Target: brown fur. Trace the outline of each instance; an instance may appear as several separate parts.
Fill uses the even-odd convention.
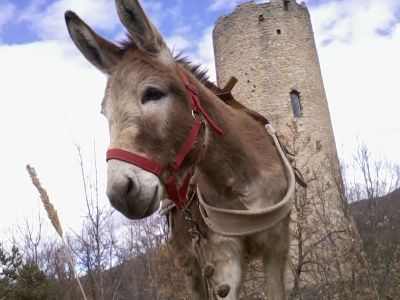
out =
[[[72,38],[86,58],[109,76],[102,111],[110,123],[110,148],[121,148],[155,160],[165,165],[172,163],[185,142],[193,125],[193,119],[185,88],[178,75],[178,68],[185,69],[191,81],[198,89],[200,100],[205,110],[224,132],[219,137],[209,126],[202,133],[177,174],[178,180],[182,181],[192,166],[196,165],[196,181],[205,201],[217,207],[237,209],[261,209],[271,206],[281,200],[286,192],[287,182],[281,160],[272,140],[266,133],[262,125],[243,111],[231,108],[217,98],[210,90],[213,86],[199,69],[182,59],[174,59],[159,34],[147,19],[136,0],[117,0],[118,14],[131,34],[141,35],[119,47],[100,38],[72,12],[66,13],[67,25]],[[242,237],[225,237],[211,231],[202,221],[197,205],[193,204],[191,209],[202,235],[200,242],[207,260],[215,265],[216,271],[212,279],[216,285],[229,284],[231,290],[226,299],[237,299],[246,262],[249,257],[262,257],[267,275],[268,292],[272,299],[285,299],[284,272],[289,244],[289,216],[266,231]],[[176,260],[184,271],[193,299],[206,300],[201,267],[194,254],[188,232],[191,224],[184,219],[181,211],[177,210],[171,214],[172,245],[175,250]],[[114,205],[127,216],[142,217],[148,214],[135,214],[135,205],[143,205],[148,199],[136,199],[128,195],[120,195],[119,200],[126,198],[128,205]],[[140,101],[143,90],[151,84],[165,92],[164,99],[145,105]],[[113,191],[114,195],[120,190],[125,193],[127,189],[120,181]],[[114,162],[113,176],[118,171]],[[140,178],[132,178],[129,184],[136,180],[140,182]],[[125,163],[124,170],[131,171]],[[128,208],[133,211],[123,211]]]
[[[219,138],[212,132],[207,144],[207,151],[203,160],[198,164],[197,173],[197,181],[204,198],[211,204],[219,207],[237,209],[245,209],[245,203],[239,200],[247,195],[246,187],[253,186],[254,182],[264,173],[263,181],[258,186],[260,196],[264,202],[257,208],[264,208],[272,205],[282,199],[287,185],[281,162],[274,145],[262,126],[243,111],[231,109],[225,105],[209,92],[202,90],[201,96],[202,102],[224,132]],[[215,241],[215,234],[203,222],[197,206],[193,205],[191,210],[199,224],[202,235],[201,243],[206,252],[217,252],[224,253],[225,249],[229,255],[237,255],[242,262],[242,271],[244,271],[247,257],[263,257],[266,267],[266,273],[281,278],[269,278],[270,281],[278,280],[280,287],[270,283],[269,295],[276,295],[274,299],[284,299],[284,281],[283,277],[287,256],[289,237],[288,225],[289,221],[289,216],[266,232],[241,238],[227,238]],[[202,272],[196,260],[190,244],[190,239],[187,231],[190,225],[183,217],[182,212],[174,211],[171,217],[173,237],[171,244],[175,250],[177,257],[178,264],[182,267],[189,278],[189,289],[196,291],[194,299],[205,299],[204,284],[198,277]],[[216,256],[210,260],[218,268],[225,263],[220,257]],[[219,285],[225,282],[215,282]],[[232,291],[238,293],[238,288]],[[276,272],[270,271],[277,268]],[[232,295],[235,300],[237,295]]]

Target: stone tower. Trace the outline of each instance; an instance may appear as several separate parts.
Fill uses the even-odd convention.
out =
[[[344,200],[341,193],[342,189],[337,152],[310,18],[308,10],[304,3],[299,4],[294,0],[271,0],[267,3],[257,4],[253,1],[239,5],[231,14],[219,18],[214,28],[213,37],[218,86],[224,86],[232,75],[238,78],[238,82],[232,92],[236,99],[268,118],[282,137],[283,144],[296,156],[296,167],[301,170],[308,184],[307,192],[298,188],[293,213],[293,245],[291,253],[291,266],[298,266],[304,261],[325,261],[331,277],[340,282],[346,281],[343,275],[348,268],[345,261],[351,246],[336,242],[349,239],[332,233],[345,232],[349,221]],[[318,277],[313,280],[301,278],[298,274],[292,273],[290,281],[294,290],[301,288],[301,282],[318,282]],[[312,268],[311,264],[306,268]]]
[[[337,160],[337,155],[332,127],[317,53],[309,13],[304,4],[298,5],[295,0],[272,0],[268,3],[258,4],[251,2],[240,5],[230,15],[219,18],[213,32],[214,48],[218,83],[221,87],[229,80],[230,76],[235,76],[239,80],[233,92],[236,98],[267,117],[285,139],[285,143],[289,150],[297,153],[301,168],[305,162],[301,162],[302,158],[307,159],[310,155],[314,157],[312,165],[320,166],[318,160],[325,159],[326,154]],[[292,145],[296,134],[296,145]],[[296,132],[292,129],[296,126]],[[296,146],[300,149],[292,149]]]

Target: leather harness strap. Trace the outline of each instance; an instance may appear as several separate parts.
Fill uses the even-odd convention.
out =
[[[276,132],[270,124],[265,126],[268,133],[272,137],[280,155],[282,161],[284,165],[285,173],[288,183],[288,187],[285,196],[281,201],[274,205],[265,209],[249,210],[241,210],[227,209],[215,207],[205,202],[198,188],[197,193],[199,201],[199,208],[203,219],[207,226],[215,232],[227,236],[243,236],[260,232],[265,230],[276,224],[288,215],[292,207],[292,202],[294,198],[295,188],[295,179],[293,170],[284,152],[277,139]]]

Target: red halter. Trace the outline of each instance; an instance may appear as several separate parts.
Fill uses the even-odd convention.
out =
[[[120,149],[111,149],[107,151],[107,156],[106,160],[115,159],[130,163],[156,175],[163,180],[167,190],[168,195],[176,204],[178,208],[182,208],[184,204],[190,180],[194,172],[194,166],[186,177],[182,185],[178,187],[175,175],[178,170],[195,143],[204,123],[196,118],[194,118],[194,124],[186,142],[172,164],[165,166],[157,162],[139,155]],[[202,116],[218,135],[222,134],[222,131],[205,111],[200,102],[197,89],[189,80],[187,74],[180,70],[177,71],[182,81],[186,88],[187,97],[191,105],[193,116],[198,115]],[[162,175],[165,171],[171,172],[165,181]]]

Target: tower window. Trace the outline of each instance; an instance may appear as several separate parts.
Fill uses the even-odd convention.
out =
[[[276,31],[278,35],[281,35],[281,29],[277,29]]]
[[[288,0],[283,0],[285,10],[288,11],[288,6],[290,1]]]
[[[290,92],[290,97],[293,113],[294,117],[296,117],[297,118],[302,116],[300,97],[299,91],[293,90]]]

